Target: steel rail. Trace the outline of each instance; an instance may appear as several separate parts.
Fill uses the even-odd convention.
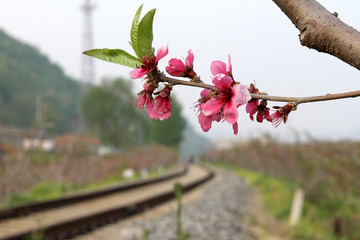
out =
[[[5,219],[22,216],[28,215],[33,213],[46,210],[63,206],[101,197],[115,193],[125,191],[139,187],[159,182],[164,181],[186,174],[187,170],[187,167],[182,167],[182,168],[159,177],[152,178],[147,180],[141,180],[119,185],[118,186],[110,187],[104,189],[83,193],[76,194],[55,199],[27,204],[10,208],[0,209],[0,221]]]
[[[57,240],[68,239],[80,234],[84,233],[112,222],[123,219],[158,205],[175,198],[174,189],[155,196],[140,201],[134,202],[129,205],[109,210],[86,216],[75,218],[68,221],[55,223],[51,225],[47,225],[45,229],[38,228],[40,229],[35,230],[42,234],[43,240]],[[201,167],[207,170],[207,174],[202,178],[183,186],[183,192],[187,192],[193,189],[214,177],[214,172],[210,169],[204,166]],[[29,239],[34,230],[30,230],[11,235],[12,236],[0,240],[16,240]],[[183,171],[188,172],[187,168]],[[170,177],[165,180],[171,179]]]

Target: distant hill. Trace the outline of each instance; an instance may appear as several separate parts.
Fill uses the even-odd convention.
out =
[[[26,128],[31,128],[36,126],[35,102],[36,96],[42,95],[42,113],[47,122],[52,122],[54,127],[52,131],[56,133],[66,132],[75,129],[80,118],[79,101],[80,103],[80,83],[66,76],[61,68],[57,65],[50,62],[48,58],[36,49],[9,36],[4,32],[0,30],[0,124]]]

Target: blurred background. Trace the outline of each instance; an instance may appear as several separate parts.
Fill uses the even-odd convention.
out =
[[[43,194],[58,185],[57,191],[48,193],[53,197],[85,185],[97,185],[100,180],[108,183],[121,177],[122,170],[127,168],[152,170],[156,173],[175,164],[180,159],[185,160],[202,158],[211,161],[219,160],[277,177],[284,177],[291,180],[295,186],[305,186],[313,201],[335,211],[322,217],[332,222],[334,215],[358,220],[358,204],[352,202],[359,199],[359,186],[355,184],[359,170],[360,151],[357,142],[360,138],[360,112],[358,108],[359,99],[349,99],[300,105],[297,111],[291,113],[287,123],[275,128],[268,121],[261,124],[250,120],[243,107],[239,109],[239,134],[234,137],[232,127],[226,123],[215,123],[209,132],[203,133],[197,120],[197,110],[193,107],[200,95],[201,89],[180,86],[173,89],[174,102],[171,119],[164,121],[154,121],[131,105],[131,101],[142,88],[143,81],[128,79],[129,68],[83,56],[82,52],[91,48],[120,48],[132,53],[129,43],[132,18],[140,4],[144,3],[143,14],[153,8],[157,9],[154,22],[154,48],[169,45],[169,55],[159,63],[159,68],[164,70],[170,58],[185,58],[190,48],[195,54],[194,69],[206,83],[211,83],[210,63],[214,60],[226,61],[231,54],[234,79],[246,85],[255,82],[260,91],[279,96],[310,96],[359,90],[360,71],[336,58],[301,46],[298,37],[299,31],[271,0],[219,1],[212,0],[206,1],[135,1],[35,0],[1,0],[0,7],[0,139],[1,143],[0,174],[0,201],[5,206],[40,199]],[[339,14],[339,18],[356,29],[360,29],[359,1],[320,0],[328,10]],[[231,153],[243,156],[242,161],[236,161]],[[318,195],[320,189],[338,189]],[[306,184],[305,179],[311,179],[311,184]]]

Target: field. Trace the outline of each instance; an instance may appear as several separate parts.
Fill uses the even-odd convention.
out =
[[[38,201],[55,198],[71,193],[79,191],[92,189],[117,183],[125,180],[122,174],[124,169],[131,168],[136,172],[135,177],[139,177],[140,173],[142,169],[147,169],[149,176],[155,174],[161,173],[163,169],[172,166],[177,160],[177,152],[174,148],[169,148],[158,145],[154,145],[145,148],[137,149],[113,155],[102,157],[96,154],[90,149],[79,146],[63,151],[46,152],[42,151],[15,152],[0,159],[0,207],[4,207],[17,205],[29,202]]]
[[[203,157],[207,161],[216,162],[230,166],[240,166],[239,174],[245,178],[264,196],[265,210],[281,221],[288,222],[292,197],[295,188],[303,188],[305,192],[305,202],[300,223],[292,229],[293,239],[360,239],[360,185],[359,181],[360,165],[360,143],[348,141],[330,142],[323,142],[312,140],[307,142],[287,143],[280,143],[266,135],[262,140],[255,139],[246,143],[236,144],[227,149],[221,151],[209,152]]]

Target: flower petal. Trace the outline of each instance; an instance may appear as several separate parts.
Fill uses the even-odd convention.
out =
[[[224,100],[218,99],[211,99],[207,101],[207,102],[202,105],[202,111],[205,116],[209,116],[215,114],[220,111],[223,106],[225,102]]]
[[[189,50],[188,52],[188,56],[186,57],[185,64],[191,67],[192,69],[193,67],[194,55],[192,51],[193,50]]]
[[[259,111],[257,114],[256,120],[257,118],[257,122],[262,123],[263,122],[263,118],[262,111]]]
[[[153,100],[148,100],[146,103],[146,107],[148,114],[151,119],[157,119],[158,115],[154,110],[154,104]]]
[[[222,74],[227,75],[226,66],[226,64],[224,62],[216,60],[211,63],[211,71],[214,76],[218,74]]]
[[[238,123],[236,122],[232,125],[234,132],[234,134],[237,135],[238,131]]]
[[[230,54],[229,53],[228,64],[226,68],[227,74],[229,71],[232,75],[232,67]]]
[[[165,112],[161,114],[158,116],[160,120],[164,120],[169,118],[171,115],[171,111],[167,111],[169,112]]]
[[[233,80],[232,78],[223,74],[218,74],[213,78],[212,82],[215,86],[217,88],[221,90],[226,90],[231,88],[231,83],[232,85]]]
[[[156,59],[155,61],[157,62],[168,54],[168,45],[165,45],[163,46],[157,50]]]
[[[211,129],[212,121],[212,117],[210,116],[205,116],[201,111],[198,118],[198,120],[199,122],[203,131],[205,132],[209,131],[210,127]]]
[[[211,90],[209,89],[203,89],[200,94],[202,98],[203,97],[206,97],[208,95]]]
[[[237,121],[238,117],[238,113],[237,106],[234,102],[230,101],[229,101],[225,103],[223,111],[225,120],[229,123],[232,124],[233,124]]]
[[[129,74],[130,78],[135,79],[137,79],[143,77],[148,71],[144,68],[137,68],[139,69],[135,69],[131,71],[130,72]]]
[[[231,101],[233,101],[235,102],[237,106],[243,105],[247,103],[251,100],[251,95],[248,90],[248,87],[244,85],[239,84],[235,84],[232,88],[232,96]]]
[[[173,58],[174,59],[170,59],[168,63],[169,63],[169,66],[166,67],[166,72],[173,76],[179,76],[180,74],[185,72],[185,66],[183,62],[179,59]]]
[[[257,107],[258,103],[258,100],[253,100],[255,101],[252,101],[248,103],[247,102],[246,108],[246,112],[252,115],[256,112]]]

